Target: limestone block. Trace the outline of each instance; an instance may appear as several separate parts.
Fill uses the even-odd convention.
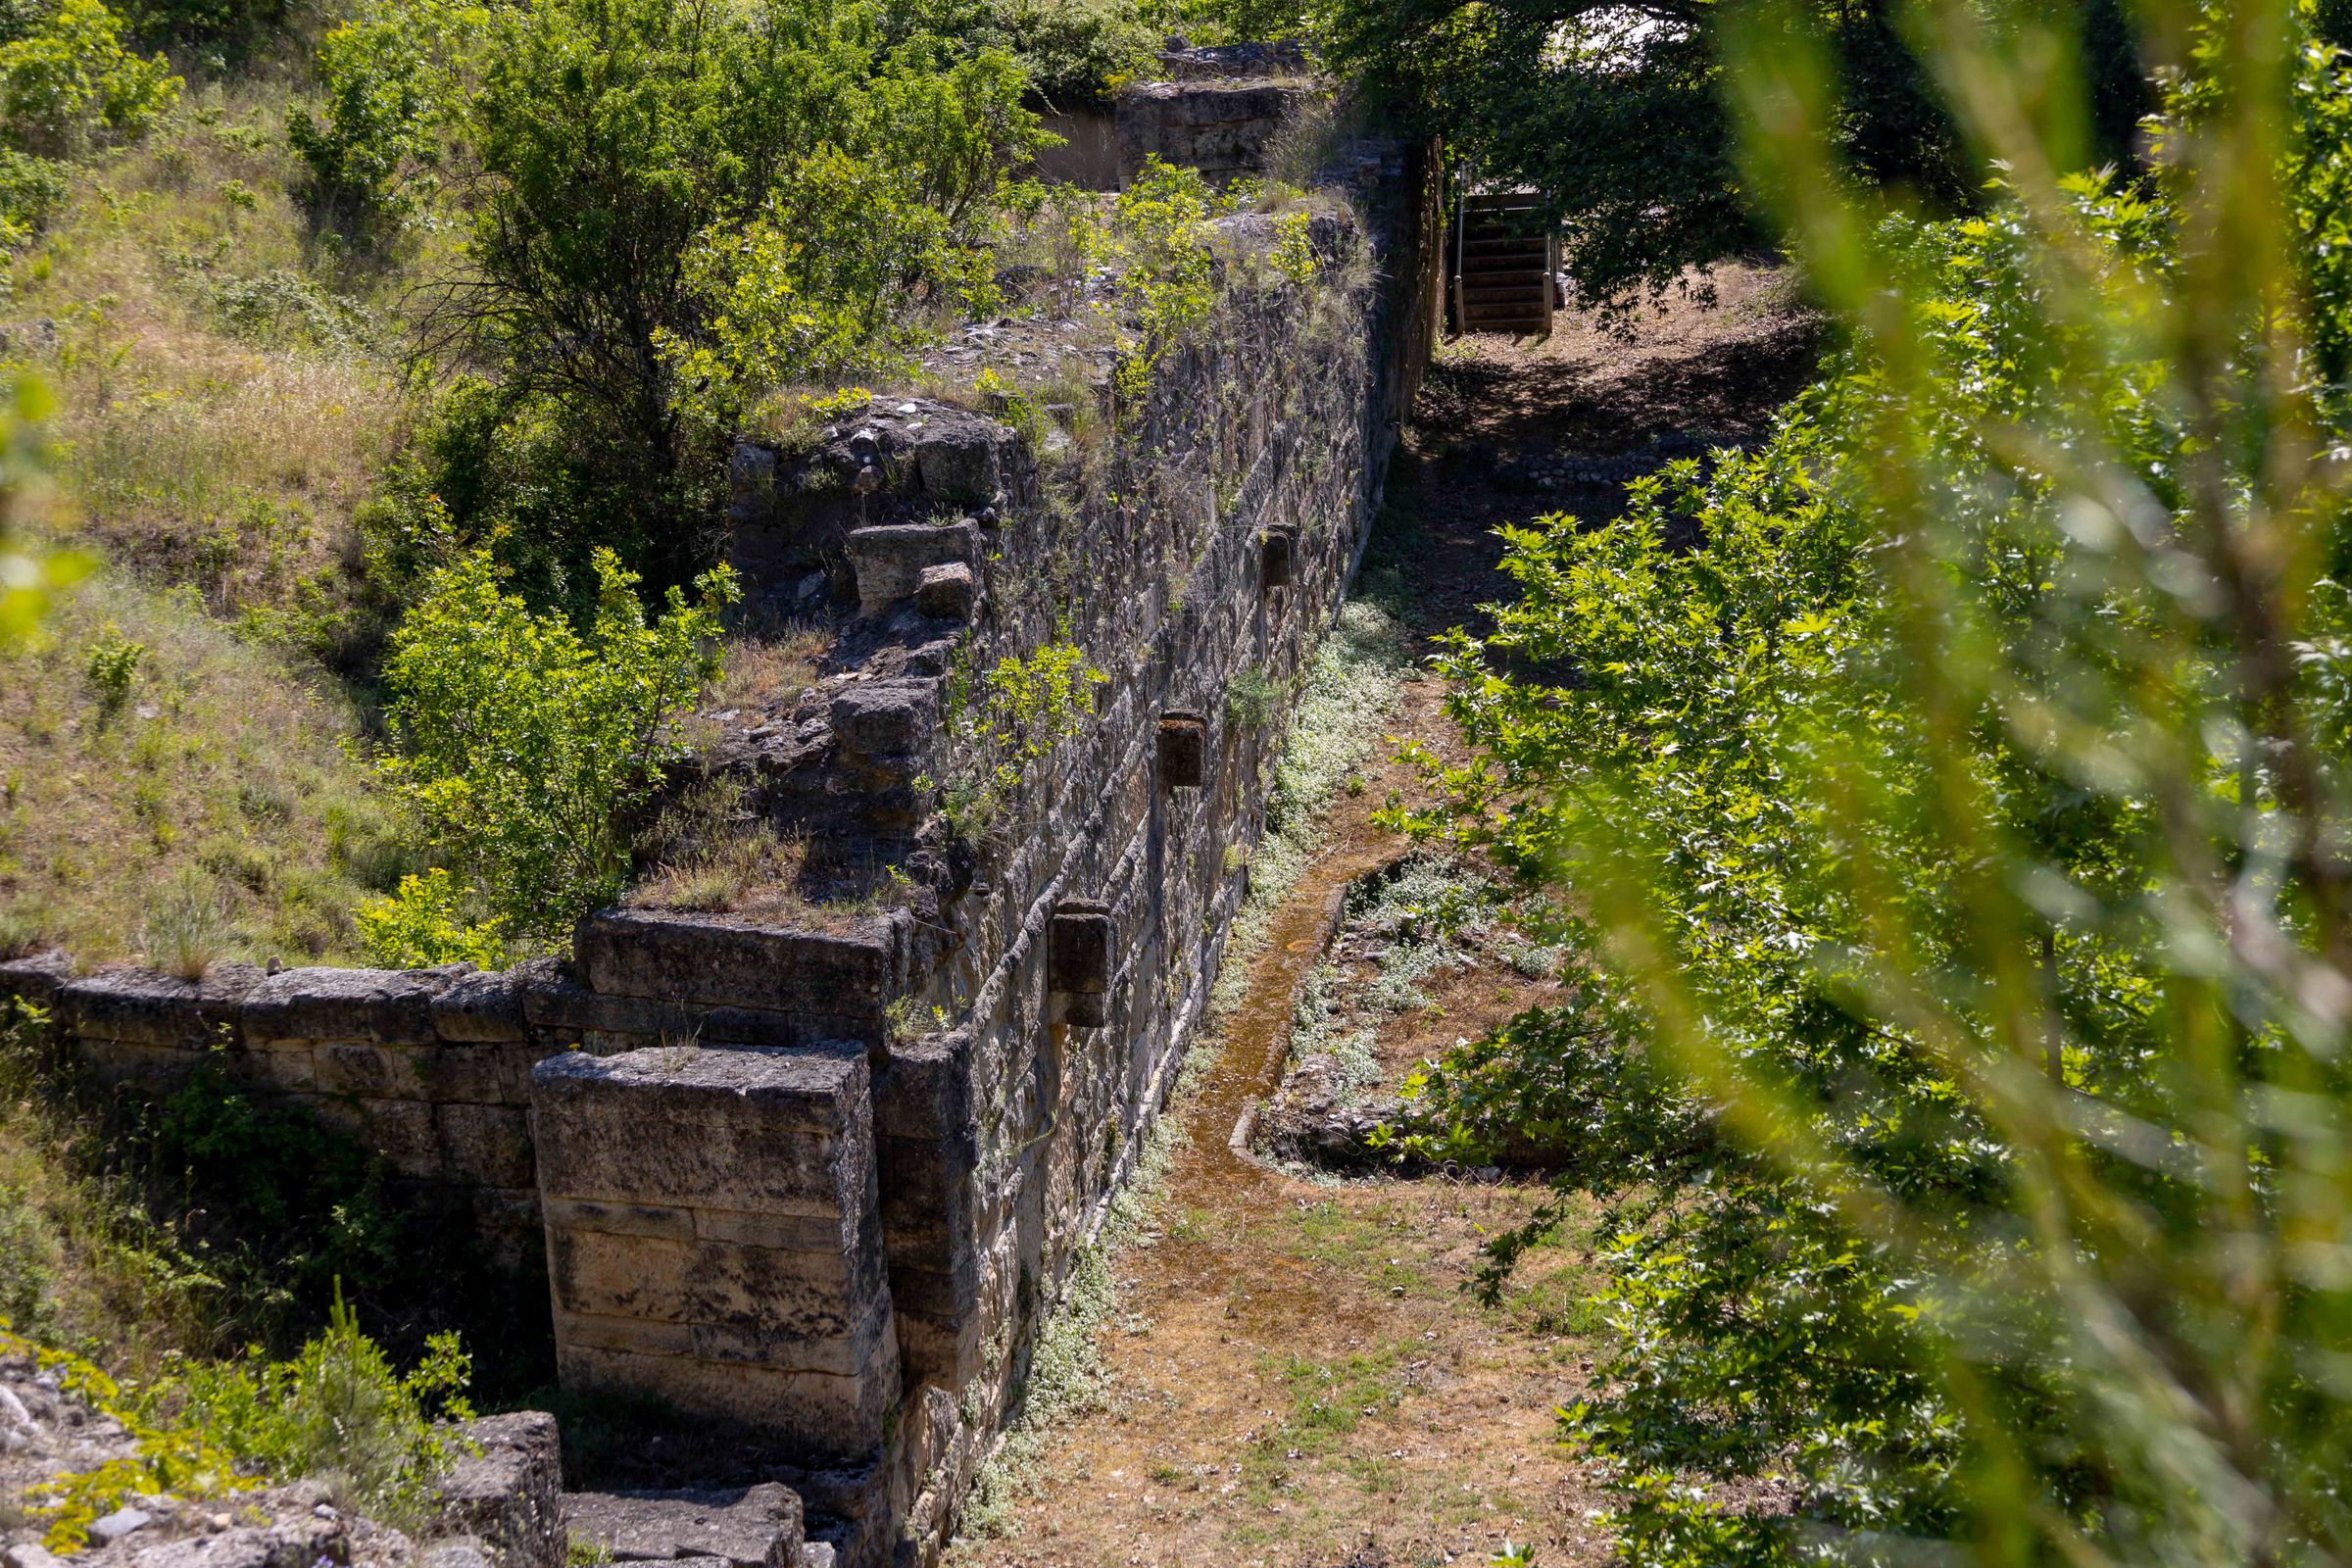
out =
[[[45,1008],[52,1007],[58,988],[72,978],[74,965],[70,956],[61,949],[0,962],[0,999],[16,998],[30,1005]]]
[[[558,1308],[566,1313],[726,1329],[767,1348],[737,1357],[778,1365],[849,1372],[863,1362],[877,1306],[887,1315],[887,1297],[878,1290],[877,1269],[862,1255],[814,1252],[551,1228],[548,1239],[551,1286]]]
[[[1107,1019],[1107,996],[1114,971],[1114,925],[1105,904],[1071,900],[1057,906],[1048,927],[1048,987],[1062,1000],[1064,1020],[1075,1027],[1101,1027]]]
[[[245,998],[264,980],[260,970],[249,964],[217,964],[196,982],[143,969],[106,970],[69,980],[58,986],[54,997],[58,1024],[71,1035],[163,1047],[202,1047],[225,1035],[239,1038]]]
[[[431,1044],[436,1040],[431,1005],[434,995],[454,978],[445,972],[319,968],[298,968],[267,977],[252,989],[245,1002],[244,1020],[248,1036],[258,1041],[296,1039],[360,1042],[380,1045]]]
[[[616,1236],[645,1236],[691,1242],[697,1234],[695,1211],[685,1208],[647,1204],[605,1202],[568,1199],[548,1199],[542,1206],[548,1228],[589,1230]]]
[[[322,1041],[313,1048],[315,1086],[322,1092],[354,1094],[368,1098],[421,1100],[428,1099],[427,1076],[423,1059],[432,1054],[430,1046],[405,1045],[381,1046],[351,1040]]]
[[[244,1069],[256,1080],[279,1091],[299,1094],[313,1091],[317,1085],[316,1049],[313,1042],[288,1040],[257,1043],[243,1056]]]
[[[881,1219],[895,1257],[950,1246],[956,1237],[969,1234],[972,1210],[970,1196],[977,1165],[976,1140],[967,1132],[950,1138],[926,1139],[883,1138],[877,1144]]]
[[[463,1102],[490,1105],[528,1106],[530,1072],[535,1063],[554,1051],[525,1037],[510,1041],[451,1044],[418,1055],[417,1067],[425,1083],[426,1097],[438,1102]]]
[[[940,731],[939,682],[927,679],[866,682],[846,687],[833,699],[830,714],[831,728],[846,748],[866,757],[906,756],[919,751]]]
[[[478,972],[458,977],[433,995],[427,1006],[433,1030],[442,1041],[481,1043],[518,1043],[527,1039],[527,1021],[522,1001],[530,979],[520,970]]]
[[[980,506],[994,499],[1002,487],[1000,448],[1007,433],[1003,425],[973,417],[966,422],[940,423],[926,431],[915,448],[914,461],[923,491],[939,500],[966,506]]]
[[[886,1065],[871,1085],[874,1124],[878,1135],[930,1141],[972,1126],[972,1075],[974,1037],[969,1026],[891,1047]]]
[[[1183,710],[1169,710],[1161,715],[1158,725],[1158,773],[1163,786],[1173,788],[1200,788],[1206,779],[1207,734],[1205,721],[1199,713]]]
[[[658,1398],[687,1413],[741,1421],[773,1433],[811,1457],[845,1457],[869,1452],[881,1444],[887,1416],[899,1393],[895,1340],[889,1339],[873,1363],[857,1375],[772,1369],[739,1362],[705,1361],[691,1356],[651,1355],[566,1344],[558,1340],[559,1374],[566,1388],[641,1395]]]
[[[389,1170],[398,1176],[422,1181],[433,1181],[445,1175],[441,1142],[434,1124],[434,1107],[422,1102],[407,1100],[352,1100],[342,1097],[324,1097],[317,1102],[320,1109],[340,1102],[354,1107],[359,1118],[354,1135],[380,1154]]]
[[[945,525],[922,523],[883,525],[854,529],[847,536],[847,546],[858,584],[860,613],[876,615],[915,593],[923,568],[954,563],[973,564],[980,559],[978,526],[968,520]]]
[[[914,595],[915,608],[925,615],[940,619],[967,620],[971,618],[978,598],[979,582],[972,566],[961,562],[925,567],[919,576]]]
[[[714,1207],[746,1212],[833,1214],[870,1189],[872,1174],[866,1064],[861,1047],[838,1047],[828,1050],[644,1050],[605,1058],[572,1052],[543,1060],[533,1071],[533,1127],[542,1192],[548,1196],[670,1206]]]
[[[606,1551],[615,1562],[703,1560],[744,1568],[795,1568],[805,1530],[800,1495],[778,1483],[765,1483],[745,1489],[619,1494],[576,1494],[564,1498],[564,1524],[572,1539]]]
[[[574,952],[595,990],[601,994],[831,1018],[871,1016],[877,1040],[882,1006],[904,978],[906,943],[901,924],[887,917],[867,917],[837,933],[782,932],[744,918],[635,909],[610,909],[586,917],[575,932]]]
[[[436,1486],[436,1533],[475,1536],[490,1548],[498,1568],[563,1568],[568,1549],[561,1501],[562,1482],[559,1432],[554,1416],[527,1410],[474,1420],[456,1429],[470,1452],[459,1456]]]
[[[452,1179],[503,1188],[524,1188],[532,1182],[534,1164],[527,1109],[517,1106],[445,1102],[436,1108],[435,1117],[440,1132],[444,1169]]]

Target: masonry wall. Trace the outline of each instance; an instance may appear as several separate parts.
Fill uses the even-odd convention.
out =
[[[734,555],[765,612],[830,611],[846,627],[815,684],[783,711],[743,714],[708,748],[703,768],[741,781],[748,811],[810,848],[791,899],[735,915],[621,906],[581,922],[571,959],[493,972],[217,968],[197,982],[129,969],[77,976],[59,955],[0,966],[0,989],[50,1009],[61,1043],[106,1079],[159,1093],[211,1059],[240,1081],[302,1104],[376,1149],[415,1202],[472,1224],[495,1256],[546,1258],[561,1372],[568,1387],[643,1393],[769,1438],[820,1536],[852,1565],[927,1554],[942,1543],[986,1447],[1017,1405],[1038,1327],[1131,1167],[1195,1035],[1249,871],[1289,704],[1247,723],[1230,694],[1261,675],[1286,694],[1331,621],[1364,545],[1396,426],[1425,361],[1434,293],[1434,172],[1417,151],[1366,144],[1342,161],[1353,203],[1313,220],[1311,281],[1270,265],[1281,229],[1264,214],[1223,220],[1213,318],[1156,363],[1143,398],[1119,406],[1097,366],[1111,435],[1100,450],[926,399],[886,399],[793,453],[747,442],[735,458]],[[951,808],[995,757],[971,739],[981,675],[1056,638],[1074,643],[1101,675],[1090,724],[1018,768],[984,818]]]

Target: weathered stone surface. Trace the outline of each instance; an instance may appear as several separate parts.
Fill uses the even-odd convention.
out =
[[[523,1106],[443,1103],[436,1111],[445,1168],[453,1178],[503,1188],[522,1188],[534,1181],[534,1163],[528,1114]]]
[[[901,756],[914,753],[936,735],[940,726],[939,682],[919,679],[873,682],[846,687],[833,700],[830,716],[833,731],[848,748],[867,756]]]
[[[432,1027],[440,1040],[452,1042],[518,1043],[528,1039],[523,998],[530,981],[522,970],[477,972],[457,977],[432,995],[427,1008]]]
[[[454,978],[446,973],[298,967],[265,978],[247,994],[243,1010],[246,1034],[256,1041],[289,1039],[362,1042],[379,1045],[430,1044],[437,1039],[432,1011],[433,996]]]
[[[15,997],[29,1004],[45,1008],[52,1005],[58,988],[73,976],[74,964],[70,956],[62,950],[51,951],[0,962],[0,998]]]
[[[564,1499],[564,1525],[573,1539],[606,1549],[614,1561],[714,1561],[740,1568],[795,1568],[804,1538],[801,1497],[785,1486],[769,1483],[739,1490],[570,1494]]]
[[[1282,125],[1313,97],[1317,89],[1308,81],[1219,80],[1145,83],[1122,90],[1115,106],[1121,180],[1134,179],[1152,155],[1172,164],[1189,165],[1219,181],[1243,173],[1264,173],[1267,148]]]
[[[978,580],[971,565],[961,562],[925,567],[919,577],[913,596],[916,609],[923,614],[942,619],[964,620],[971,618],[979,591]]]
[[[432,1052],[430,1046],[409,1045],[382,1046],[347,1039],[322,1041],[313,1048],[314,1085],[319,1092],[356,1095],[372,1098],[427,1099],[427,1074],[424,1058]]]
[[[825,1051],[650,1049],[603,1058],[573,1052],[542,1061],[533,1072],[533,1119],[542,1190],[547,1196],[753,1212],[835,1213],[872,1181],[866,1064],[862,1049],[847,1047]]]
[[[855,529],[846,538],[857,580],[861,613],[877,614],[914,595],[925,569],[953,563],[969,564],[979,558],[978,527],[967,521],[942,525],[927,523],[891,524]]]
[[[887,1414],[899,1395],[895,1339],[885,1339],[886,1349],[866,1371],[857,1376],[784,1370],[686,1356],[657,1356],[558,1343],[559,1372],[567,1388],[652,1395],[688,1413],[743,1421],[812,1456],[849,1456],[872,1451],[882,1441]]]
[[[478,1451],[458,1459],[437,1485],[437,1521],[442,1531],[475,1537],[489,1546],[496,1568],[563,1568],[566,1555],[562,1491],[560,1437],[555,1417],[541,1412],[517,1412],[466,1422],[458,1434]]]
[[[195,1048],[240,1037],[243,999],[264,979],[260,970],[249,964],[215,964],[201,980],[190,981],[149,970],[111,969],[68,980],[57,988],[54,999],[61,1026],[73,1035],[154,1046]]]
[[[769,1364],[850,1372],[862,1362],[875,1303],[886,1299],[877,1289],[877,1258],[573,1230],[557,1230],[549,1238],[551,1284],[561,1310],[585,1316],[725,1327],[765,1341]]]
[[[872,916],[840,933],[788,932],[742,918],[628,909],[601,911],[583,920],[574,936],[575,958],[597,992],[619,997],[830,1016],[859,1013],[869,1006],[877,1023],[883,1004],[905,976],[905,942],[898,928],[886,918]]]

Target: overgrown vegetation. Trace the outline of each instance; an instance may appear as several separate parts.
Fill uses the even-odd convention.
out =
[[[1851,348],[1756,454],[1674,466],[1599,527],[1555,517],[1507,536],[1520,594],[1485,640],[1457,634],[1445,662],[1473,760],[1433,770],[1443,804],[1408,825],[1477,847],[1547,892],[1571,963],[1569,997],[1451,1054],[1424,1079],[1423,1152],[1480,1152],[1514,1134],[1549,1147],[1570,1186],[1617,1200],[1598,1241],[1612,1280],[1594,1298],[1618,1345],[1561,1430],[1616,1486],[1618,1547],[1638,1565],[1874,1561],[2324,1562],[2346,1556],[2346,1278],[2312,1261],[2341,1250],[2346,1174],[2344,789],[2346,719],[2340,209],[2349,60],[2309,37],[2307,11],[2264,4],[2141,12],[2169,85],[2148,178],[2089,172],[2066,31],[1941,10],[1919,24],[1958,136],[1997,180],[1981,217],[1943,223],[1886,214],[1860,194],[1826,54],[1803,17],[1768,15],[1729,48],[1758,188],[1774,191],[1816,287],[1850,324]]]

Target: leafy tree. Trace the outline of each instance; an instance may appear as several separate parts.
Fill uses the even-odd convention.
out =
[[[651,796],[662,765],[679,755],[666,726],[712,672],[719,610],[736,596],[733,573],[722,566],[698,579],[694,600],[673,586],[662,615],[649,622],[636,591],[638,579],[607,549],[592,558],[600,588],[595,615],[584,635],[560,614],[536,613],[503,588],[488,551],[467,552],[430,576],[423,597],[395,631],[384,668],[388,724],[401,750],[379,763],[379,775],[425,822],[440,853],[474,877],[495,916],[519,936],[559,944],[577,916],[617,895],[629,866],[615,818]],[[422,885],[411,905],[436,890]]]
[[[1430,1152],[1529,1139],[1559,1152],[1567,1181],[1617,1200],[1601,1236],[1614,1352],[1562,1428],[1619,1487],[1619,1545],[1635,1564],[1895,1561],[1965,1552],[1980,1562],[2331,1563],[2352,1554],[2352,1396],[2334,1371],[2352,1345],[2352,1274],[2323,1265],[2350,1242],[2352,886],[2340,857],[2352,802],[2352,635],[2334,391],[2311,377],[2309,344],[2342,333],[2328,207],[2352,146],[2307,137],[2352,83],[2343,56],[2305,45],[2296,11],[2257,3],[2150,12],[2152,38],[2181,70],[2146,189],[2077,173],[2058,41],[1937,14],[1934,58],[1963,135],[2004,181],[1983,216],[1935,224],[1874,212],[1840,162],[1835,58],[1789,19],[1735,40],[1751,157],[1821,294],[1851,323],[1852,349],[1757,454],[1683,464],[1639,488],[1628,515],[1587,530],[1562,517],[1510,532],[1508,565],[1522,592],[1486,640],[1456,634],[1446,663],[1473,760],[1433,768],[1443,804],[1410,824],[1481,849],[1544,890],[1575,964],[1567,998],[1444,1058],[1419,1084],[1429,1120],[1404,1134]],[[1771,1501],[1740,1501],[1704,1482],[1774,1474]]]
[[[21,153],[46,157],[74,156],[95,147],[134,139],[176,101],[181,83],[162,58],[143,59],[123,47],[122,19],[99,0],[62,0],[30,30],[0,45],[0,119],[8,143]]]
[[[322,225],[376,231],[413,218],[430,198],[464,86],[466,61],[487,25],[487,13],[479,7],[446,4],[439,0],[402,0],[339,24],[320,40],[318,53],[318,100],[316,109],[298,104],[288,115],[288,139],[310,169],[315,219]]]
[[[1562,224],[1567,270],[1584,305],[1621,311],[1675,284],[1685,271],[1762,241],[1759,198],[1737,169],[1736,138],[1723,105],[1725,9],[1710,0],[1336,0],[1324,22],[1326,52],[1336,65],[1404,105],[1478,179],[1536,189],[1542,222]],[[1966,208],[1977,190],[1953,125],[1901,38],[1895,0],[1842,1],[1791,9],[1788,21],[1822,46],[1839,92],[1830,128],[1850,174],[1910,191],[1934,210]],[[2126,158],[2134,122],[2148,104],[2140,66],[2117,0],[2042,0],[2026,11],[2065,23],[2093,39],[2099,158]],[[2018,9],[1985,7],[1986,14],[2013,19]]]
[[[468,114],[467,138],[484,174],[467,273],[449,282],[431,318],[427,344],[463,352],[499,372],[518,407],[553,399],[587,494],[604,502],[584,530],[672,579],[684,577],[707,543],[676,520],[707,509],[719,469],[702,422],[715,386],[681,382],[681,371],[765,376],[797,368],[757,338],[812,302],[822,327],[789,335],[810,351],[807,373],[824,373],[858,324],[915,304],[932,264],[967,241],[1036,134],[1018,101],[1019,78],[992,55],[944,72],[923,40],[887,50],[869,8],[806,0],[672,4],[670,0],[552,0],[501,15]],[[777,229],[797,209],[819,214],[841,262]],[[853,203],[841,200],[842,158],[856,171],[893,174]],[[912,235],[920,242],[878,280],[876,263]],[[896,290],[884,303],[871,292],[879,280]]]

